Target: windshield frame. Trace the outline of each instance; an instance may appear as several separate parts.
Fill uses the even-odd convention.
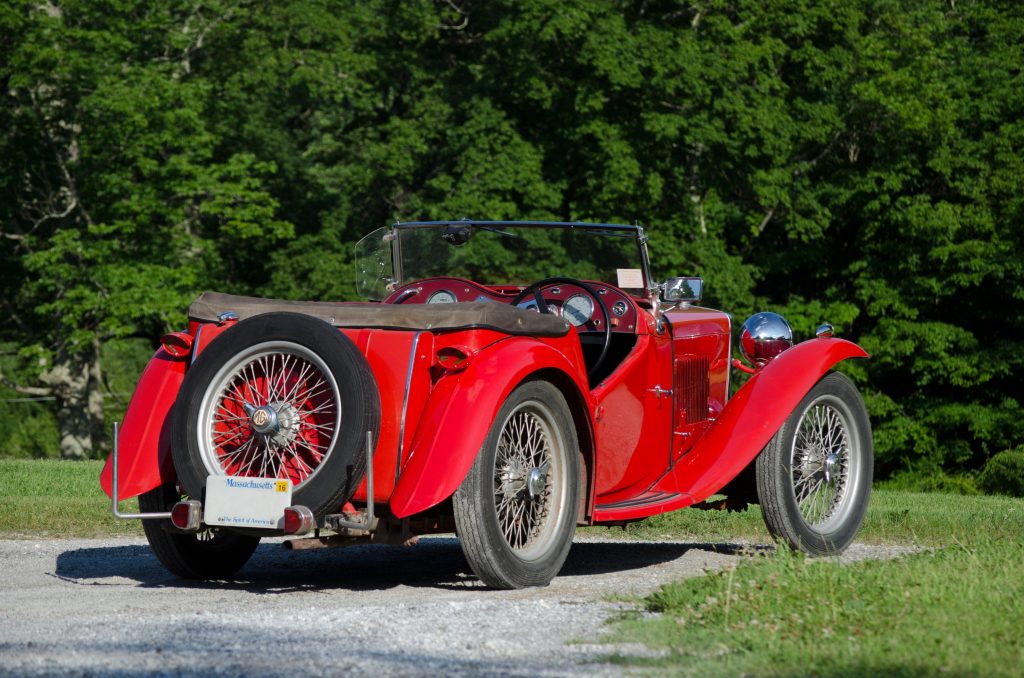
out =
[[[544,221],[487,221],[462,219],[458,220],[402,222],[397,221],[391,225],[393,237],[390,239],[394,282],[400,284],[408,282],[404,278],[401,244],[401,238],[397,236],[399,230],[422,228],[441,228],[455,225],[488,228],[553,228],[575,230],[605,230],[619,232],[623,234],[634,234],[639,254],[644,285],[642,298],[656,299],[660,286],[651,278],[646,236],[643,227],[636,225],[584,222],[580,221],[568,222]]]

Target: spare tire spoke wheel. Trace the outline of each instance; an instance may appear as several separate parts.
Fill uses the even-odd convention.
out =
[[[258,344],[224,364],[211,381],[200,406],[200,429],[205,433],[199,441],[201,456],[209,473],[241,476],[288,478],[296,489],[314,476],[332,452],[341,423],[340,397],[338,384],[322,359],[307,348],[296,343],[279,341]]]
[[[210,343],[188,370],[172,414],[172,451],[180,488],[191,498],[202,499],[209,475],[289,479],[293,485],[292,503],[308,507],[318,518],[340,508],[361,483],[365,472],[367,432],[376,441],[380,425],[380,397],[367,359],[342,332],[320,319],[296,313],[281,312],[258,315],[237,323]]]

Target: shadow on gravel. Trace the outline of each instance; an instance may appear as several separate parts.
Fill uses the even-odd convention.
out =
[[[203,582],[180,579],[165,570],[146,545],[136,545],[83,548],[66,551],[57,556],[55,576],[68,582],[84,585],[125,585],[124,579],[132,580],[142,586],[205,589],[237,589],[259,594],[275,594],[299,591],[343,589],[357,591],[384,590],[399,586],[460,590],[482,588],[463,557],[457,538],[423,538],[416,546],[405,548],[376,545],[314,551],[289,551],[274,543],[261,544],[248,564],[232,580]],[[749,545],[665,542],[581,542],[573,546],[559,577],[587,577],[638,569],[673,561],[694,550],[736,555],[763,550]]]

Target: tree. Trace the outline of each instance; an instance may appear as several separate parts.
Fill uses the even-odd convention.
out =
[[[2,143],[4,192],[0,209],[7,309],[16,326],[7,332],[19,337],[31,382],[12,384],[21,393],[55,397],[62,457],[89,456],[103,434],[100,347],[107,339],[137,334],[152,339],[175,324],[196,289],[216,279],[238,259],[229,243],[258,243],[257,250],[292,234],[292,224],[275,218],[276,201],[263,186],[263,179],[274,167],[243,152],[219,159],[204,117],[208,85],[191,77],[191,64],[207,30],[225,15],[204,16],[196,6],[125,2],[40,5],[24,3],[8,10],[3,20],[16,29],[4,45],[2,114],[7,124]]]

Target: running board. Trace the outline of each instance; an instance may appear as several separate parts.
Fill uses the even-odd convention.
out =
[[[594,510],[593,521],[597,523],[622,520],[637,519],[663,513],[688,506],[694,502],[691,495],[672,492],[658,491],[648,491],[634,498],[607,504],[598,504]]]

